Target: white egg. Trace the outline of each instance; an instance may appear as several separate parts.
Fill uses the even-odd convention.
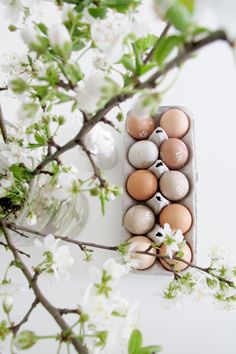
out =
[[[130,148],[128,154],[128,159],[131,165],[134,167],[138,169],[146,169],[150,167],[158,158],[158,156],[159,152],[157,147],[153,142],[145,140],[141,140],[133,144]]]

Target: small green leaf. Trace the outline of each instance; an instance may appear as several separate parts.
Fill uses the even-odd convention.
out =
[[[88,11],[91,16],[95,18],[104,18],[106,15],[107,11],[106,7],[97,7],[99,8],[91,7],[93,8],[89,8]]]
[[[14,93],[19,94],[23,93],[24,92],[28,89],[28,85],[25,80],[22,79],[22,78],[18,78],[11,81],[11,88]]]
[[[172,36],[171,36],[164,38],[163,39],[161,42],[155,55],[155,58],[157,62],[160,66],[164,63],[165,59],[167,58],[174,48],[179,46],[181,45],[183,41],[182,37],[174,35]]]
[[[43,23],[40,23],[36,24],[36,25],[41,32],[46,35],[47,35],[48,31],[48,30],[47,26]]]
[[[191,14],[193,14],[195,9],[196,1],[194,0],[179,0],[180,3],[186,7]]]
[[[153,354],[160,353],[162,351],[162,347],[160,346],[148,346],[141,348],[141,349],[138,354]]]
[[[191,14],[185,6],[179,2],[175,1],[169,8],[166,13],[165,17],[175,28],[184,33],[189,32],[194,26]]]
[[[128,354],[138,354],[141,349],[142,345],[142,334],[138,329],[134,329],[131,334],[129,341],[128,348]]]

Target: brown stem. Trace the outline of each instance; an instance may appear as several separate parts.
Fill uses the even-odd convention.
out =
[[[11,327],[10,326],[10,330],[15,334],[13,335],[16,335],[22,325],[27,322],[32,312],[36,307],[39,303],[39,301],[36,297],[35,299],[25,316],[23,318],[18,324]]]
[[[23,255],[29,258],[30,258],[30,255],[27,253],[26,253],[23,251],[19,249],[17,249],[18,252]],[[0,245],[5,246],[3,247],[8,248],[8,244],[1,241],[0,240]]]
[[[61,315],[74,314],[80,315],[81,313],[81,312],[78,308],[74,309],[63,308],[59,308],[58,311],[59,311]]]
[[[112,251],[117,251],[119,250],[119,246],[108,246],[94,243],[75,240],[68,237],[58,236],[59,235],[54,235],[55,238],[58,239],[65,241],[65,242],[74,244],[79,246],[86,247],[101,249]],[[190,267],[198,270],[213,276],[217,278],[218,280],[223,282],[229,285],[230,286],[234,286],[234,283],[224,278],[217,275],[212,274],[211,271],[212,269],[209,267],[202,267],[197,265],[192,262],[189,262],[179,257],[175,256],[171,259],[182,262],[184,263]],[[17,229],[28,233],[32,233],[41,237],[46,237],[47,235],[41,232],[32,230],[29,228],[21,226],[11,223],[6,223],[6,227],[10,229],[15,232],[18,232]],[[132,253],[141,254],[152,256],[158,259],[162,259],[165,260],[170,259],[170,257],[166,255],[161,255],[154,253],[150,252],[151,247],[153,246],[149,246],[146,250],[142,251],[135,251]]]
[[[1,129],[3,139],[6,144],[8,143],[8,138],[7,131],[3,115],[1,104],[0,105],[0,131]]]
[[[156,43],[150,51],[145,58],[143,62],[145,63],[143,64],[146,64],[152,59],[158,48],[163,38],[165,37],[169,30],[171,26],[171,24],[169,23],[167,23],[166,26],[165,26],[163,31],[157,40]]]
[[[8,246],[12,253],[15,259],[21,266],[20,268],[23,273],[24,274],[36,297],[42,305],[51,315],[62,330],[62,331],[67,333],[71,333],[72,337],[71,341],[77,353],[82,354],[88,354],[87,348],[83,345],[82,341],[76,338],[74,334],[69,326],[62,317],[58,309],[53,306],[47,299],[43,294],[39,287],[37,283],[37,279],[33,280],[31,273],[28,268],[23,261],[12,241],[12,238],[6,227],[2,221],[1,227],[5,236]]]
[[[112,246],[100,245],[95,243],[79,241],[79,240],[68,238],[70,237],[55,235],[53,236],[57,239],[59,239],[68,243],[74,244],[78,246],[82,246],[87,247],[102,249],[113,251],[117,251],[118,250],[118,246]],[[28,233],[31,233],[44,238],[48,235],[47,234],[22,226],[11,223],[5,223],[6,227],[15,232],[21,234],[18,230]]]

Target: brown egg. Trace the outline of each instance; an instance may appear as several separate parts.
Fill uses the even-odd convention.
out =
[[[192,216],[190,212],[185,206],[178,204],[170,204],[163,209],[160,214],[159,221],[160,225],[163,227],[165,223],[168,223],[172,229],[176,229],[174,230],[180,229],[184,235],[188,230],[189,230],[192,224]]]
[[[187,132],[189,128],[189,120],[187,116],[182,110],[178,109],[169,109],[169,110],[165,112],[162,116],[160,120],[160,126],[164,129],[167,134],[169,138],[182,138]]]
[[[145,170],[137,170],[130,175],[127,181],[127,191],[132,198],[139,201],[145,201],[151,198],[156,192],[158,187],[158,183],[156,178],[154,174],[149,171]]]
[[[140,140],[147,139],[151,134],[155,128],[155,121],[152,117],[142,118],[135,117],[135,116],[131,114],[127,116],[126,123],[126,128],[128,133],[134,138],[138,140]]]
[[[177,260],[164,259],[160,259],[160,263],[162,264],[165,269],[170,270],[181,271],[185,270],[188,266],[189,265],[185,263]],[[183,260],[188,261],[186,262],[191,262],[192,258],[192,252],[188,244],[185,244],[182,250],[183,254],[184,252]],[[167,245],[163,244],[160,249],[158,253],[162,256],[166,256],[167,254],[166,246]]]
[[[148,255],[140,254],[135,254],[135,253],[130,257],[133,259],[137,260],[137,264],[134,268],[138,270],[144,270],[149,268],[155,263],[156,259],[156,257]],[[128,242],[136,244],[135,245],[133,251],[144,251],[150,247],[153,242],[148,237],[144,236],[134,236],[129,239]],[[157,250],[153,248],[152,247],[149,251],[150,253],[157,254]]]
[[[160,155],[161,159],[170,169],[174,169],[177,170],[183,167],[186,163],[188,159],[188,150],[185,144],[180,140],[176,138],[171,138],[167,140],[161,145],[160,151]]]
[[[164,173],[161,177],[159,184],[161,192],[168,200],[174,201],[178,201],[184,198],[188,194],[189,188],[189,182],[186,176],[182,173],[178,171],[174,171],[172,170]]]

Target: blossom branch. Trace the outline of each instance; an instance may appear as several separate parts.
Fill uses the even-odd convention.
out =
[[[119,251],[119,245],[112,246],[108,246],[89,242],[80,241],[66,237],[54,235],[55,239],[59,239],[65,242],[73,244],[84,247],[94,248],[107,250],[112,251]],[[189,262],[180,257],[174,255],[172,260],[178,261],[182,262],[191,268],[197,269],[197,270],[208,274],[215,277],[220,281],[223,282],[231,287],[234,287],[234,283],[227,279],[218,275],[212,274],[212,270],[211,267],[202,267],[197,265],[192,262]],[[47,235],[41,232],[32,230],[29,228],[21,226],[11,223],[6,223],[6,227],[10,228],[13,231],[17,232],[17,229],[27,233],[32,233],[38,236],[45,238]],[[168,255],[162,255],[150,252],[152,246],[149,246],[146,250],[142,251],[133,251],[132,254],[141,254],[148,255],[154,257],[158,259],[168,260],[172,259]],[[173,272],[173,269],[169,270]]]
[[[27,253],[17,248],[17,250],[19,253],[20,254],[25,256],[29,258],[30,258],[30,255]],[[1,241],[0,240],[0,245],[1,245],[8,249],[8,244]]]
[[[32,312],[36,307],[39,303],[39,301],[36,297],[35,299],[25,316],[23,318],[18,324],[11,327],[10,326],[10,330],[14,333],[15,336],[23,324],[27,322],[28,321],[30,316]]]
[[[134,87],[134,92],[122,93],[118,95],[111,98],[105,105],[102,109],[98,110],[96,114],[89,120],[85,121],[81,129],[74,138],[69,141],[64,145],[60,147],[50,156],[46,156],[36,168],[33,172],[33,175],[37,175],[46,165],[55,160],[62,154],[67,151],[73,148],[77,145],[80,145],[83,141],[86,134],[98,123],[103,120],[107,113],[109,112],[116,106],[130,98],[138,91],[136,90],[142,90],[147,88],[156,87],[156,80],[166,74],[174,68],[178,66],[191,57],[191,55],[200,49],[216,41],[221,40],[228,43],[232,48],[235,44],[231,41],[223,30],[219,30],[209,34],[204,38],[200,40],[196,41],[191,41],[185,44],[185,46],[182,52],[169,62],[167,63],[163,69],[159,70],[155,73],[152,76],[142,83],[138,82]]]
[[[8,246],[12,253],[16,261],[21,265],[20,268],[28,282],[34,293],[36,297],[42,305],[49,313],[51,315],[62,330],[62,331],[66,333],[71,334],[71,341],[77,353],[82,354],[88,354],[87,348],[83,345],[81,340],[76,337],[73,332],[69,326],[62,317],[58,309],[53,306],[42,293],[37,283],[37,279],[34,279],[25,263],[23,261],[13,243],[12,238],[8,230],[3,222],[1,222],[1,227],[5,236]]]

